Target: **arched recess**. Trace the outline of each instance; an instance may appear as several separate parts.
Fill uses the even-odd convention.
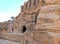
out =
[[[22,33],[23,33],[27,30],[26,26],[23,26]]]
[[[12,28],[12,33],[14,30],[14,28]]]

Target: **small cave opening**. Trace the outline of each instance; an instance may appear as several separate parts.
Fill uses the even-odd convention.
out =
[[[14,31],[13,27],[12,29],[12,33]]]
[[[23,25],[22,33],[24,33],[25,32],[27,28],[24,26]]]

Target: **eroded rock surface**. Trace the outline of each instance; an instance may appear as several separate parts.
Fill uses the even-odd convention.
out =
[[[21,12],[14,20],[14,21],[13,25],[14,23],[13,27],[11,27],[11,31],[9,27],[7,30],[5,30],[6,33],[2,33],[5,32],[3,31],[2,30],[0,34],[2,35],[0,37],[6,39],[10,40],[13,41],[11,40],[21,42],[23,44],[60,44],[60,0],[30,0],[27,2],[23,4],[25,5],[21,7],[22,9],[21,8]],[[10,24],[9,24],[8,26],[13,26]]]

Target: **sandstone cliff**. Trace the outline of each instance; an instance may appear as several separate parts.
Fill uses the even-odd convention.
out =
[[[11,29],[11,32],[7,32],[9,33],[4,35],[3,33],[4,38],[3,36],[3,38],[10,40],[11,40],[15,41],[13,40],[21,42],[23,44],[60,44],[60,0],[29,0],[28,2],[24,3],[24,6],[21,6],[21,13],[14,19],[13,28],[12,30],[12,28],[11,26],[12,31]],[[11,37],[10,39],[8,38]]]

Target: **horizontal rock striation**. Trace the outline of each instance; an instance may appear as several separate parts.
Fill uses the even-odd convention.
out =
[[[26,4],[25,2],[23,6],[21,6],[21,14],[20,12],[18,16],[14,18],[13,22],[11,21],[10,20],[7,26],[5,22],[5,25],[8,27],[7,30],[3,31],[1,31],[0,35],[1,33],[1,38],[8,39],[9,40],[21,42],[23,44],[60,44],[60,0],[30,0],[26,2]],[[3,27],[5,26],[0,26]],[[4,32],[6,33],[3,33]]]

